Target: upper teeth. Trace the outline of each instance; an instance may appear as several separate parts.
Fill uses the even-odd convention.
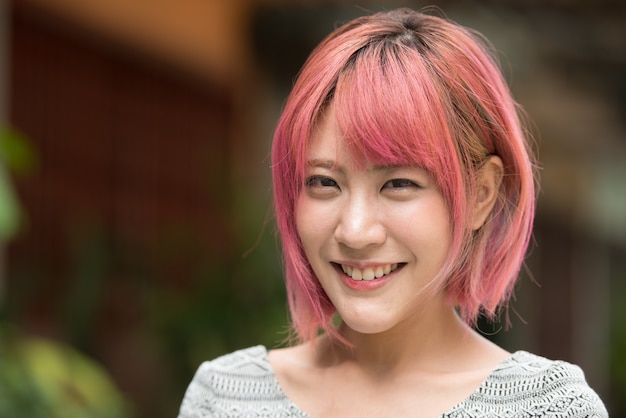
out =
[[[389,264],[372,268],[366,268],[362,270],[361,269],[342,264],[341,267],[344,273],[349,276],[354,280],[365,280],[367,281],[372,280],[375,278],[379,278],[397,269],[399,264],[395,263],[396,264]]]

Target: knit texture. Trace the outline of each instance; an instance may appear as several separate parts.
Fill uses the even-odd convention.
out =
[[[500,364],[472,395],[441,416],[445,418],[559,417],[589,417],[608,418],[607,410],[598,396],[586,383],[582,370],[577,366],[561,361],[552,361],[524,351],[518,351]],[[267,349],[261,345],[237,351],[201,365],[187,390],[180,409],[179,418],[232,417],[310,417],[300,409],[283,393],[267,358]]]

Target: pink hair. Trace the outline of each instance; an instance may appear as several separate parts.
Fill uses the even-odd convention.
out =
[[[533,159],[518,117],[518,110],[487,42],[469,30],[447,20],[405,9],[355,19],[334,31],[313,51],[301,71],[286,104],[276,129],[272,149],[272,163],[275,211],[284,254],[286,284],[293,327],[301,340],[310,340],[322,329],[335,336],[331,320],[335,309],[322,289],[305,256],[295,222],[295,206],[303,184],[308,142],[321,114],[332,101],[337,123],[354,154],[374,164],[415,165],[425,168],[434,176],[448,205],[452,226],[452,244],[448,260],[437,279],[439,288],[444,288],[466,322],[473,324],[481,313],[493,318],[499,306],[507,305],[530,239],[535,205],[535,184]],[[476,194],[475,180],[484,162],[490,155],[498,155],[504,163],[504,173],[497,202],[487,222],[477,232],[468,228],[469,207]]]

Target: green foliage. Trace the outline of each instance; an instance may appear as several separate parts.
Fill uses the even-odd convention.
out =
[[[0,127],[0,242],[6,241],[15,235],[19,227],[21,210],[13,189],[6,167],[12,171],[18,173],[27,173],[36,163],[36,155],[26,138],[16,130]]]
[[[1,329],[0,339],[3,351],[0,360],[0,417],[58,418],[125,418],[129,416],[127,407],[120,393],[115,387],[106,373],[98,364],[68,346],[38,338],[27,338],[9,331],[6,326]]]
[[[15,129],[4,127],[0,127],[0,160],[4,162],[10,170],[22,174],[30,172],[37,165],[37,154],[27,138],[22,133]]]
[[[6,172],[3,168],[0,161],[0,242],[5,242],[15,235],[18,229],[20,216],[20,208],[16,199],[12,185],[10,183]]]

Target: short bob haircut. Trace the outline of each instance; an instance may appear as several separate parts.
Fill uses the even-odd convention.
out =
[[[446,201],[452,227],[452,242],[447,261],[435,280],[466,322],[472,326],[481,314],[493,319],[499,307],[507,305],[529,244],[535,208],[535,165],[520,119],[518,107],[512,98],[489,43],[476,33],[445,19],[407,9],[400,9],[358,18],[339,27],[319,44],[309,57],[300,72],[277,125],[272,147],[272,168],[276,219],[283,249],[286,285],[293,329],[301,341],[311,340],[322,330],[337,337],[332,318],[336,311],[314,274],[306,258],[296,225],[295,212],[299,194],[303,188],[308,144],[322,113],[332,101],[337,124],[353,155],[358,161],[387,165],[415,165],[424,168],[433,176]],[[485,224],[477,230],[468,229],[469,206],[477,192],[476,179],[484,161],[491,155],[500,156],[504,171],[497,201]]]

